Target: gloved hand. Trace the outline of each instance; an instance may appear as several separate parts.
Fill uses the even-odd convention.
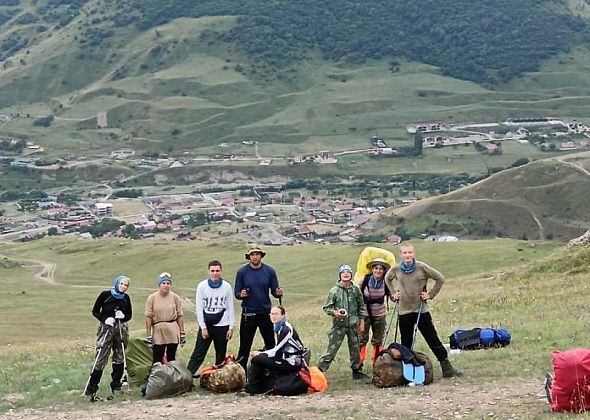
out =
[[[186,334],[181,334],[180,337],[180,345],[183,346],[187,343]]]
[[[112,327],[115,325],[115,318],[111,317],[109,317],[104,321],[105,325]]]
[[[147,336],[145,341],[146,341],[149,346],[152,346],[153,344],[153,338],[150,334],[150,336]]]
[[[123,312],[119,310],[116,310],[115,313],[115,319],[123,319],[125,316]]]

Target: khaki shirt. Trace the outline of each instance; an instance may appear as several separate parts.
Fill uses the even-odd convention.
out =
[[[442,287],[444,282],[444,276],[438,271],[427,264],[420,261],[416,261],[416,269],[411,273],[404,273],[400,268],[399,264],[392,266],[385,276],[389,290],[393,292],[398,290],[400,291],[399,314],[402,315],[418,311],[421,302],[420,295],[421,291],[426,287],[429,279],[433,279],[435,283],[431,289],[427,290],[433,300]],[[422,306],[422,313],[429,311],[425,300]]]
[[[152,335],[154,344],[170,344],[179,343],[180,329],[176,320],[179,316],[183,316],[182,305],[181,298],[176,294],[170,291],[166,296],[162,296],[159,291],[152,294],[147,298],[145,310],[145,318],[152,318]]]

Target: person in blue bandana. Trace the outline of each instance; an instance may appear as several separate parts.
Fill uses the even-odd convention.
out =
[[[127,347],[128,337],[128,322],[132,316],[132,306],[130,297],[126,292],[129,286],[130,278],[119,274],[114,280],[113,288],[100,293],[96,300],[92,310],[93,316],[100,322],[97,333],[96,349],[97,353],[92,371],[84,393],[89,396],[94,396],[98,390],[100,381],[109,356],[112,350],[112,368],[110,388],[112,392],[121,390],[122,385],[121,381],[124,371],[124,356],[123,347]]]
[[[209,277],[198,284],[196,292],[196,312],[198,327],[196,344],[187,367],[194,375],[201,366],[212,343],[215,349],[215,364],[219,365],[225,360],[228,341],[232,338],[235,321],[232,286],[226,281],[222,279],[222,265],[220,261],[212,260],[208,264]]]
[[[437,270],[425,263],[415,259],[415,250],[412,244],[402,244],[400,248],[401,261],[399,265],[392,266],[386,274],[385,279],[389,290],[395,290],[393,297],[394,301],[399,301],[399,326],[402,345],[408,348],[412,347],[414,327],[418,319],[418,313],[421,313],[419,320],[418,328],[432,351],[441,365],[442,373],[444,378],[463,376],[461,372],[454,367],[449,360],[447,351],[439,338],[426,302],[435,298],[443,286],[444,276]],[[427,290],[427,283],[431,278],[434,282],[434,286]]]
[[[285,308],[279,305],[271,308],[270,315],[270,319],[273,324],[273,328],[276,338],[276,346],[270,349],[262,351],[253,351],[249,354],[252,358],[248,373],[248,382],[245,388],[245,392],[252,394],[258,394],[266,392],[269,389],[265,379],[297,372],[301,369],[304,358],[305,349],[294,327],[287,321]],[[265,374],[268,369],[270,375]]]

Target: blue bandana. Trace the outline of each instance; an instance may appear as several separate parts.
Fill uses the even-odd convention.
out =
[[[369,278],[368,283],[369,281],[369,287],[375,289],[379,289],[383,287],[384,279],[382,278],[378,280],[377,281],[372,274]]]
[[[283,319],[276,324],[274,326],[274,332],[277,334],[285,324],[286,323],[286,319]]]
[[[209,287],[214,288],[212,289],[216,289],[220,287],[221,287],[223,281],[220,277],[219,281],[215,282],[212,281],[211,278],[209,278],[207,279]]]
[[[407,266],[403,260],[400,263],[400,267],[403,272],[407,274],[409,274],[415,271],[416,266],[416,262],[414,258],[410,266]]]
[[[126,276],[120,275],[114,279],[114,284],[110,291],[112,296],[116,299],[120,300],[124,298],[125,294],[125,293],[120,292],[119,288],[121,280],[128,279]]]

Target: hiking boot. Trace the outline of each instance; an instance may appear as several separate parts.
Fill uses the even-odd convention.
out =
[[[352,372],[352,379],[355,380],[369,380],[370,378],[370,377],[362,372],[362,370],[358,369],[353,369]]]
[[[102,375],[103,372],[99,370],[93,370],[93,371],[90,376],[90,379],[84,393],[87,396],[94,396],[98,390],[99,389],[99,385]]]
[[[440,361],[440,363],[442,370],[443,378],[459,377],[463,376],[463,373],[455,368],[453,366],[449,360],[445,359],[446,360]]]

